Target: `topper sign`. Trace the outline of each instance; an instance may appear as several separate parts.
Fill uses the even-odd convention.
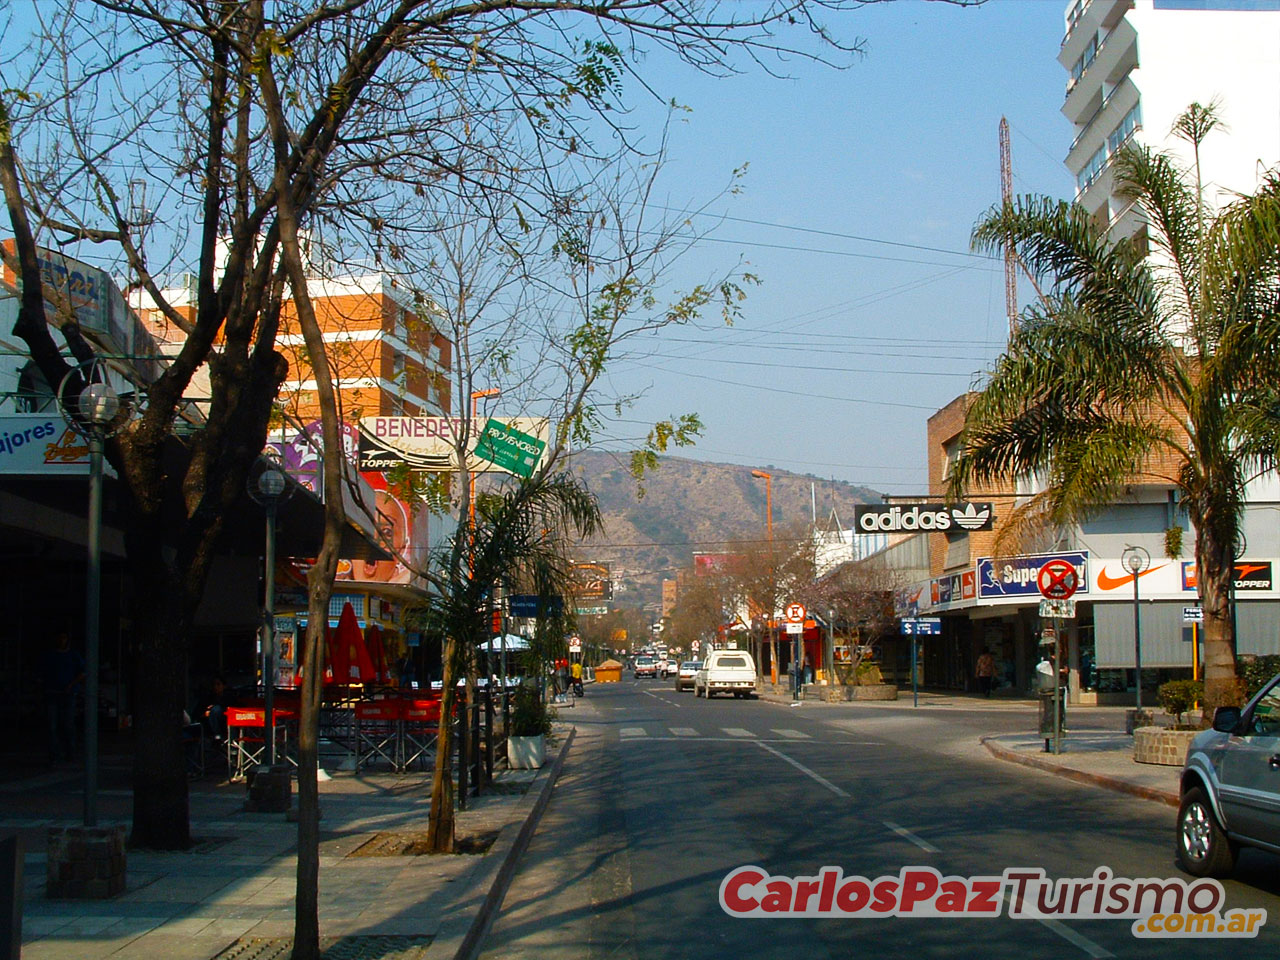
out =
[[[962,502],[949,505],[941,503],[929,503],[902,505],[855,505],[854,529],[860,533],[937,531],[941,532],[956,529],[967,531],[989,530],[993,528],[994,516],[991,503],[970,503]]]

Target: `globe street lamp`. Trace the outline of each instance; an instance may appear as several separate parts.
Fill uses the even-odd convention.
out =
[[[261,663],[263,680],[264,710],[265,764],[269,767],[275,764],[274,709],[274,693],[276,677],[274,631],[274,582],[276,547],[276,523],[279,504],[288,497],[288,477],[280,465],[265,457],[260,457],[247,479],[247,491],[251,499],[264,507],[266,514],[266,526],[264,566],[264,594]]]
[[[1140,546],[1127,546],[1121,558],[1122,566],[1132,574],[1134,591],[1134,634],[1136,705],[1135,723],[1139,720],[1142,709],[1142,681],[1139,591],[1139,576],[1150,565],[1150,553]]]
[[[58,400],[64,417],[72,428],[88,441],[90,462],[85,603],[85,752],[83,819],[85,827],[97,827],[99,666],[100,638],[101,548],[103,460],[105,441],[119,426],[122,403],[118,394],[107,380],[110,372],[103,362],[96,360],[75,367],[66,374],[59,388]]]

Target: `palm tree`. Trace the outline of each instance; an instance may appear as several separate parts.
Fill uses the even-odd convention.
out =
[[[477,495],[475,526],[461,525],[439,563],[445,575],[426,615],[426,622],[444,636],[441,716],[428,826],[428,843],[437,853],[454,851],[454,788],[452,758],[453,725],[443,720],[453,715],[456,679],[465,674],[474,657],[476,645],[488,639],[487,598],[493,584],[519,577],[532,583],[540,595],[563,593],[569,574],[568,549],[570,540],[585,540],[600,531],[602,522],[597,501],[581,481],[570,473],[542,471],[501,491]]]
[[[1043,479],[1042,492],[1023,504],[1012,519],[1055,527],[1073,523],[1107,506],[1125,486],[1137,482],[1168,484],[1179,492],[1194,528],[1198,591],[1204,612],[1205,710],[1239,701],[1230,597],[1247,481],[1277,465],[1280,425],[1276,375],[1280,338],[1280,178],[1269,172],[1254,195],[1241,197],[1215,213],[1203,202],[1199,165],[1200,144],[1215,124],[1213,110],[1193,104],[1173,130],[1194,146],[1194,169],[1183,169],[1170,155],[1128,148],[1113,161],[1117,184],[1147,220],[1146,235],[1114,244],[1084,208],[1046,198],[1026,197],[994,209],[974,228],[973,247],[992,252],[1010,243],[1042,289],[968,410],[962,455],[952,475],[950,494],[958,498],[969,484],[1032,475]]]

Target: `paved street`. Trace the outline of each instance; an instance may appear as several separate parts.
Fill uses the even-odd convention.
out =
[[[731,919],[718,907],[718,885],[730,869],[751,863],[786,876],[814,875],[826,864],[869,878],[896,874],[905,865],[931,865],[947,876],[998,875],[1008,867],[1042,867],[1049,877],[1088,877],[1102,865],[1127,878],[1175,878],[1171,807],[1075,783],[993,759],[977,741],[980,734],[1026,731],[1033,722],[1031,706],[934,701],[916,711],[907,703],[828,705],[697,699],[662,682],[626,680],[617,686],[592,685],[585,700],[562,714],[577,726],[578,737],[550,805],[503,906],[483,955],[496,960],[524,957],[720,957],[731,956],[882,957],[957,956],[957,945],[980,938],[984,957],[1203,957],[1275,955],[1280,946],[1280,878],[1276,857],[1245,851],[1235,878],[1225,883],[1228,907],[1265,907],[1272,922],[1257,940],[1139,940],[1130,933],[1131,920],[1047,921],[1009,919]],[[1072,718],[1073,729],[1101,723],[1115,712],[1080,710]]]

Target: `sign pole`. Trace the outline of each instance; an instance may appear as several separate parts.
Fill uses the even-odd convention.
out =
[[[918,708],[917,660],[917,633],[913,630],[911,637],[911,671],[913,698],[913,708]]]
[[[1061,753],[1062,723],[1062,701],[1061,678],[1061,620],[1055,616],[1054,621],[1054,702],[1054,745],[1053,752],[1056,756]]]

